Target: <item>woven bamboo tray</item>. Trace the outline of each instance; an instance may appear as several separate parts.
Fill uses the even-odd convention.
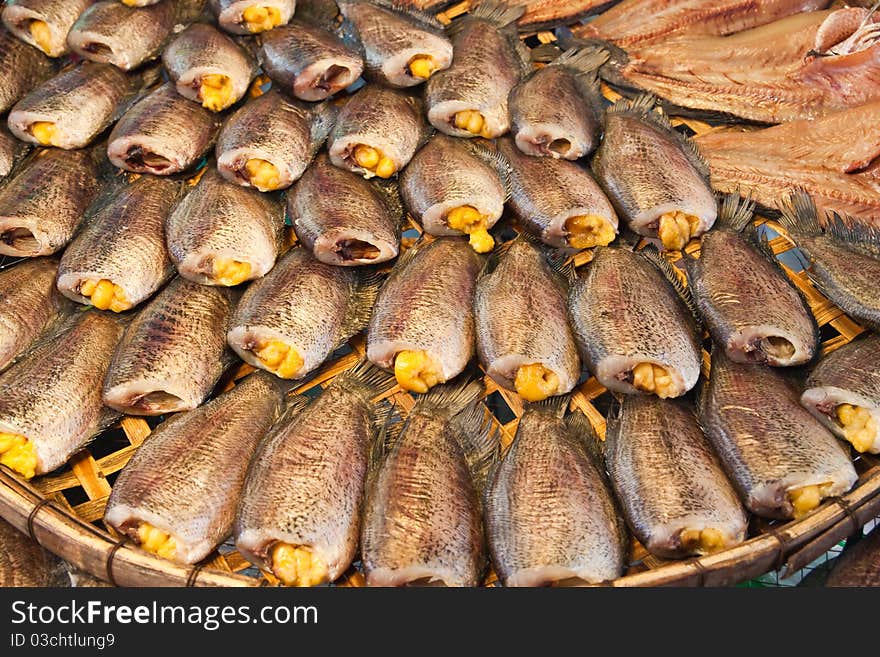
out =
[[[277,579],[256,569],[227,544],[197,566],[178,565],[142,551],[102,524],[103,510],[117,475],[159,420],[125,416],[121,422],[71,458],[65,468],[27,483],[0,465],[0,515],[53,552],[83,571],[121,586],[260,586],[277,584]],[[880,459],[863,454],[853,459],[860,478],[848,494],[828,501],[799,521],[771,522],[752,517],[748,540],[739,546],[712,555],[680,561],[663,561],[648,554],[637,541],[633,541],[626,575],[605,584],[613,586],[706,585],[731,585],[777,570],[783,577],[802,568],[880,513]],[[804,273],[783,267],[798,288],[804,292],[821,330],[822,350],[825,354],[853,340],[864,330],[816,290]],[[504,445],[512,440],[524,405],[516,394],[499,388],[491,379],[485,376],[485,407],[500,428]],[[605,435],[605,415],[612,397],[592,376],[581,383],[572,395],[571,408],[585,414],[600,437]],[[357,336],[294,392],[313,393],[327,385],[337,374],[353,366],[365,352],[363,335]],[[764,223],[778,235],[769,244],[778,257],[794,248],[779,224],[758,217],[756,224]],[[384,394],[405,414],[412,408],[414,398],[397,387]],[[714,127],[702,122],[672,117],[674,122],[697,134],[731,127]],[[217,390],[226,390],[254,368],[243,364],[227,374]],[[363,586],[363,574],[354,566],[334,585],[341,586]],[[438,16],[444,23],[467,10],[467,3],[460,3]],[[402,244],[408,248],[422,231],[413,220]],[[529,43],[553,41],[553,34],[547,32],[529,35]],[[580,268],[592,258],[589,251],[575,255],[574,264]],[[693,242],[685,250],[698,256],[699,242]],[[709,357],[704,350],[703,373],[708,373]],[[605,87],[604,93],[610,101],[619,96]],[[485,581],[488,586],[497,583],[491,572]],[[675,252],[666,256],[675,263],[681,256]]]

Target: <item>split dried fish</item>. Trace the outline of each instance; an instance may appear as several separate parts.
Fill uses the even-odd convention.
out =
[[[367,336],[367,356],[371,362],[385,369],[393,369],[399,385],[406,390],[423,394],[437,384],[451,380],[463,371],[474,352],[475,330],[473,308],[475,283],[482,264],[481,260],[463,239],[449,237],[420,243],[410,248],[399,260],[381,289],[370,320]]]
[[[323,363],[331,353],[366,326],[379,286],[379,280],[375,272],[329,265],[318,261],[305,248],[295,247],[282,257],[269,274],[249,287],[236,308],[227,337],[229,344],[244,361],[286,379],[301,379]]]
[[[51,76],[54,70],[53,62],[36,48],[30,46],[17,38],[4,27],[0,25],[0,113],[4,113],[12,107],[18,100]]]
[[[2,11],[2,21],[16,37],[42,51],[51,57],[60,57],[68,52],[67,35],[76,20],[95,0],[7,0]]]
[[[58,260],[47,258],[34,258],[17,263],[0,271],[0,372],[4,369],[35,340],[51,320],[55,317],[60,306],[55,290],[55,279],[58,269]]]
[[[104,521],[118,531],[134,540],[142,549],[167,559],[190,564],[201,561],[231,533],[248,465],[258,444],[282,409],[282,392],[272,376],[257,372],[240,382],[232,389],[193,411],[175,416],[161,424],[138,449],[118,477],[104,511]]]

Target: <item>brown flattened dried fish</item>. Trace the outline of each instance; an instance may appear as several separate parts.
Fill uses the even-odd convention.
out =
[[[567,305],[569,272],[558,259],[551,265],[536,245],[521,237],[505,245],[491,256],[477,282],[474,303],[478,355],[486,373],[500,385],[516,392],[526,400],[533,402],[570,392],[577,383],[580,373],[580,363],[575,342],[568,322]]]
[[[499,139],[496,146],[509,164],[510,196],[509,206],[522,228],[550,246],[580,249],[606,245],[615,239],[618,229],[618,217],[608,198],[589,172],[578,164],[566,160],[525,155],[514,143],[512,139]]]
[[[636,101],[621,100],[606,111],[604,137],[592,161],[593,171],[617,211],[633,232],[648,237],[658,238],[665,249],[673,250],[682,249],[690,240],[701,235],[713,226],[717,213],[716,201],[709,184],[708,167],[694,144],[673,129],[667,118],[654,111],[655,98],[641,95]]]
[[[477,586],[484,569],[485,559],[480,497],[498,446],[497,434],[486,420],[484,407],[477,401],[483,389],[477,381],[464,381],[439,387],[418,400],[408,415],[399,436],[391,438],[385,454],[376,456],[368,477],[361,541],[362,557],[367,586],[439,585],[453,587]]]
[[[296,6],[296,0],[209,0],[209,5],[216,16],[218,24],[223,30],[235,34],[253,34],[265,32],[281,25],[286,25],[294,14]]]
[[[685,255],[684,262],[690,288],[699,311],[716,344],[725,349],[729,357],[736,361],[765,363],[774,367],[801,365],[814,358],[818,345],[818,327],[806,301],[779,266],[775,258],[750,226],[753,216],[753,204],[740,201],[737,195],[728,195],[722,203],[716,228],[702,237],[700,259]]]
[[[826,587],[880,587],[880,528],[875,527],[872,532],[851,547],[849,540],[844,553],[834,561],[832,570],[826,581]]]
[[[560,54],[555,60],[528,75],[510,92],[509,105],[511,132],[518,148],[528,155],[576,160],[592,152],[599,143],[601,105],[599,84],[596,72],[609,56],[606,51],[594,48],[571,48]]]
[[[47,149],[32,156],[0,189],[0,255],[31,257],[52,254],[63,248],[70,240],[100,188],[99,178],[98,151]]]
[[[118,531],[131,538],[143,549],[161,557],[184,563],[195,563],[202,560],[231,533],[248,465],[259,442],[280,412],[283,402],[282,391],[272,376],[257,372],[239,382],[234,388],[195,410],[175,416],[160,425],[137,451],[119,475],[104,512],[104,521]]]
[[[593,461],[585,441],[595,439],[583,413],[575,412],[563,419],[569,399],[564,396],[527,407],[519,422],[514,440],[489,479],[485,513],[486,533],[493,564],[505,586],[531,586],[593,584],[614,579],[622,574],[625,563],[627,534],[603,475]]]
[[[332,164],[369,177],[389,178],[407,165],[418,147],[427,138],[429,129],[423,118],[423,108],[419,99],[402,91],[369,84],[352,97],[340,111],[335,125],[328,138],[328,151]]]
[[[475,142],[459,140],[437,132],[415,155],[400,175],[400,191],[407,208],[427,233],[438,236],[467,234],[472,247],[479,253],[490,252],[496,243],[488,231],[499,221],[504,209],[507,175],[500,176],[498,171],[505,172],[504,164],[494,161],[495,153]]]
[[[119,319],[110,314],[90,310],[69,315],[47,329],[22,358],[0,376],[0,462],[26,479],[55,470],[118,416],[103,406],[100,393],[101,383],[123,329]]]
[[[62,561],[5,520],[0,517],[0,587],[6,588],[19,587],[70,587],[70,579]]]
[[[302,100],[309,101],[319,101],[324,100],[354,83],[360,76],[363,70],[363,61],[360,55],[333,33],[312,23],[295,19],[285,26],[273,29],[262,37],[259,57],[263,70],[284,91]]]
[[[107,151],[109,160],[116,166],[132,172],[159,175],[168,175],[192,168],[212,146],[220,128],[220,122],[214,114],[197,103],[179,95],[173,83],[169,82],[159,87],[138,102],[123,115],[110,134]]]
[[[171,209],[182,193],[181,182],[151,177],[142,177],[113,191],[111,197],[102,203],[64,252],[59,265],[57,286],[61,293],[79,303],[90,304],[100,309],[122,312],[139,305],[163,285],[174,274],[174,267],[166,251],[163,224]]]
[[[55,279],[58,268],[58,260],[47,258],[34,258],[17,263],[0,271],[0,372],[4,369],[35,340],[58,311],[59,305],[55,290]]]
[[[598,249],[585,276],[573,284],[569,297],[569,311],[572,328],[585,363],[601,384],[610,390],[626,394],[641,393],[655,394],[662,398],[681,396],[694,386],[700,374],[700,333],[689,303],[688,293],[679,282],[668,261],[657,255],[647,257],[621,248],[603,247]]]
[[[287,586],[312,586],[337,580],[351,564],[357,553],[365,479],[370,455],[376,440],[382,440],[390,406],[387,402],[373,403],[371,399],[393,386],[393,379],[362,360],[354,369],[341,374],[311,403],[304,397],[296,398],[259,447],[249,469],[237,516],[235,534],[236,546],[246,559],[270,572]]]
[[[853,486],[857,477],[848,453],[828,430],[800,405],[796,391],[774,370],[761,365],[732,362],[720,348],[713,351],[709,381],[701,399],[700,418],[707,435],[746,508],[757,515],[769,518],[798,518],[818,507],[824,499],[843,494]]]
[[[59,57],[68,52],[66,39],[69,31],[77,19],[95,0],[8,0],[2,11],[2,21],[17,38],[41,50],[51,57]]]
[[[616,2],[616,0],[530,0],[524,3],[526,7],[525,13],[518,21],[519,29],[524,32],[530,32],[571,25],[586,17],[597,13]]]
[[[510,126],[508,111],[508,95],[525,72],[527,57],[523,52],[513,23],[522,15],[524,8],[493,0],[484,0],[469,13],[453,23],[448,32],[452,40],[455,56],[450,67],[431,76],[425,88],[425,102],[428,112],[428,120],[437,129],[452,136],[496,138],[506,133]]]
[[[453,58],[453,48],[449,39],[444,36],[442,24],[427,13],[405,9],[401,3],[388,0],[344,0],[339,3],[342,15],[352,23],[363,50],[367,77],[395,87],[409,87],[422,83],[437,71],[449,68]]]
[[[225,338],[233,308],[233,292],[222,288],[201,285],[177,277],[139,313],[128,327],[115,353],[103,386],[103,401],[108,406],[130,415],[159,415],[196,408],[207,398],[230,361]]]
[[[322,153],[314,161],[287,197],[288,215],[299,240],[322,262],[340,266],[352,266],[381,263],[396,257],[399,251],[403,211],[395,188],[392,184],[368,181],[356,174],[332,165],[327,155]]]
[[[333,351],[366,326],[379,286],[379,280],[375,272],[352,268],[332,266],[318,261],[305,248],[295,247],[282,257],[272,271],[262,279],[249,286],[238,305],[231,321],[227,339],[229,344],[244,361],[286,379],[301,379],[323,363]]]
[[[29,150],[29,145],[17,140],[8,130],[5,124],[0,123],[0,181],[12,172],[15,166]]]
[[[336,111],[328,104],[307,107],[282,95],[274,89],[248,102],[234,113],[225,123],[218,139],[216,150],[218,171],[228,180],[244,186],[252,186],[263,192],[287,188],[300,178],[323,144],[335,121]]]
[[[629,395],[624,398],[618,412],[609,417],[605,449],[606,462],[613,486],[631,530],[649,552],[663,558],[679,558],[718,552],[743,542],[746,536],[747,518],[734,489],[721,467],[700,427],[692,409],[681,402],[662,400],[651,397]]]
[[[140,85],[140,76],[126,74],[114,66],[85,61],[55,76],[42,84],[23,97],[11,110],[8,117],[8,124],[11,132],[22,141],[66,149],[82,148],[90,143],[120,115],[126,104],[132,100]]]
[[[212,167],[202,177],[193,191],[183,198],[169,216],[165,225],[166,241],[170,255],[181,276],[205,285],[234,286],[246,281],[262,277],[273,267],[281,247],[283,224],[283,210],[279,201],[272,197],[227,181]]]
[[[401,257],[380,292],[371,317],[367,335],[367,356],[372,363],[387,369],[393,369],[399,385],[407,391],[425,393],[434,385],[451,380],[463,371],[474,352],[475,329],[473,311],[474,288],[482,263],[480,259],[463,239],[449,237],[417,244]]]
[[[52,75],[54,68],[52,61],[37,49],[21,41],[4,27],[0,25],[0,114],[6,112],[22,97]]]
[[[842,346],[825,357],[813,368],[805,384],[805,389],[800,398],[801,404],[835,434],[851,443],[858,452],[880,453],[880,335],[871,334],[865,337]]]
[[[203,107],[214,112],[219,112],[238,102],[245,94],[256,73],[255,63],[249,54],[234,41],[211,25],[204,23],[195,23],[175,37],[162,53],[162,60],[178,92],[186,98],[201,103]]]

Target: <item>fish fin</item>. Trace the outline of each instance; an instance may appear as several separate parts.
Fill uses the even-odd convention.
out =
[[[392,179],[382,179],[377,177],[369,181],[373,188],[377,193],[390,214],[397,219],[398,228],[402,229],[406,222],[406,212],[399,191],[399,187],[396,181]]]
[[[345,5],[367,4],[371,4],[399,15],[404,19],[409,19],[416,27],[442,34],[444,27],[434,15],[411,4],[403,0],[336,0],[341,10]]]
[[[316,26],[322,27],[332,32],[336,24],[336,20],[340,13],[339,8],[335,0],[298,0],[296,4],[295,18]]]
[[[753,218],[755,209],[755,204],[750,195],[742,199],[739,190],[726,194],[721,199],[719,211],[716,223],[719,226],[729,228],[737,232],[742,232],[750,223]]]
[[[695,328],[698,332],[702,325],[701,316],[699,312],[691,290],[682,280],[677,273],[676,267],[667,259],[660,254],[656,247],[649,245],[639,253],[659,270],[667,280],[690,312],[693,317],[695,324]]]
[[[578,443],[582,445],[591,461],[603,476],[605,472],[605,443],[600,439],[593,426],[585,414],[575,409],[564,418],[565,423],[571,437]]]
[[[571,394],[564,394],[562,395],[553,396],[538,402],[526,403],[525,410],[549,413],[561,419],[566,411],[571,400]]]
[[[368,325],[373,307],[384,279],[383,274],[377,269],[358,268],[355,273],[356,279],[352,287],[351,294],[346,316],[339,330],[339,338],[334,349],[338,349],[353,336],[363,330]]]
[[[614,103],[607,111],[607,115],[626,114],[637,117],[650,124],[676,141],[691,164],[705,179],[709,179],[709,166],[693,140],[688,138],[673,127],[667,115],[654,110],[659,100],[652,94],[644,93],[631,100],[623,98]]]
[[[595,77],[599,69],[608,62],[611,55],[607,48],[594,45],[589,46],[568,48],[551,64],[554,65],[565,66],[578,75],[587,75]]]
[[[382,399],[374,402],[372,408],[375,430],[376,428],[376,436],[385,427],[392,418],[393,414],[396,412],[394,404],[389,399]]]
[[[517,20],[522,17],[526,10],[526,5],[511,4],[503,0],[482,0],[476,7],[472,7],[467,15],[471,17],[478,18],[489,22],[500,29],[515,24]]]
[[[317,153],[328,137],[335,125],[338,113],[337,108],[329,102],[325,101],[311,107],[312,117],[310,128],[311,138],[314,149],[314,153]]]
[[[187,24],[196,21],[200,15],[202,15],[205,10],[206,3],[205,0],[179,0],[175,3],[175,20],[176,24],[172,32],[176,35],[178,26],[182,29]]]
[[[397,442],[405,425],[400,416],[397,408],[393,403],[387,402],[389,408],[371,443],[369,448],[367,468],[365,480],[365,490],[368,491],[373,487],[373,483],[388,453]]]
[[[803,188],[797,187],[780,203],[780,212],[779,223],[793,236],[799,235],[812,236],[821,234],[822,230],[816,205],[809,193]]]
[[[474,400],[451,420],[450,426],[456,433],[459,445],[466,459],[472,478],[481,497],[493,465],[498,459],[500,443],[500,430],[492,421],[492,417],[484,405],[478,400]]]
[[[285,397],[283,409],[278,421],[280,423],[283,417],[287,423],[300,413],[308,406],[312,403],[312,398],[302,394],[293,394]]]
[[[370,392],[373,396],[381,394],[389,390],[396,385],[395,376],[376,366],[363,356],[354,367],[340,374],[334,380],[334,384],[338,381],[353,384],[362,389]]]
[[[461,145],[472,154],[494,169],[500,180],[505,193],[504,203],[509,202],[512,192],[512,184],[511,180],[512,170],[509,160],[495,147],[493,143],[481,138],[474,139],[460,140],[465,143]]]
[[[559,58],[563,51],[560,47],[558,42],[553,42],[549,43],[543,43],[530,50],[530,62],[537,63],[550,64]]]
[[[554,250],[544,256],[551,269],[566,283],[566,290],[576,279],[576,270],[574,262],[564,250]]]
[[[429,390],[426,394],[417,396],[415,405],[410,412],[429,410],[440,410],[446,412],[451,416],[457,415],[483,395],[484,387],[481,381],[472,374],[464,374],[451,382],[435,386]]]
[[[865,223],[851,216],[842,217],[836,213],[830,213],[825,220],[825,231],[829,236],[862,254],[876,257],[880,255],[880,228]]]

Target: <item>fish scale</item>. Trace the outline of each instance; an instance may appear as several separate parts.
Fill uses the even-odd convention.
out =
[[[0,587],[63,587],[70,586],[70,579],[61,560],[43,548],[35,541],[3,519],[0,519]]]
[[[52,75],[53,69],[52,61],[36,48],[32,47],[18,39],[5,26],[0,26],[0,113],[4,113],[12,107],[19,99]]]
[[[95,0],[8,0],[2,12],[2,19],[7,28],[20,39],[42,50],[52,57],[58,57],[68,52],[66,38],[71,28],[77,19]],[[48,32],[47,37],[39,46],[31,31],[32,22],[43,22]]]
[[[48,258],[34,258],[16,264],[0,271],[0,372],[4,369],[35,340],[42,330],[56,314],[60,305],[54,291],[58,264],[57,260]]]

